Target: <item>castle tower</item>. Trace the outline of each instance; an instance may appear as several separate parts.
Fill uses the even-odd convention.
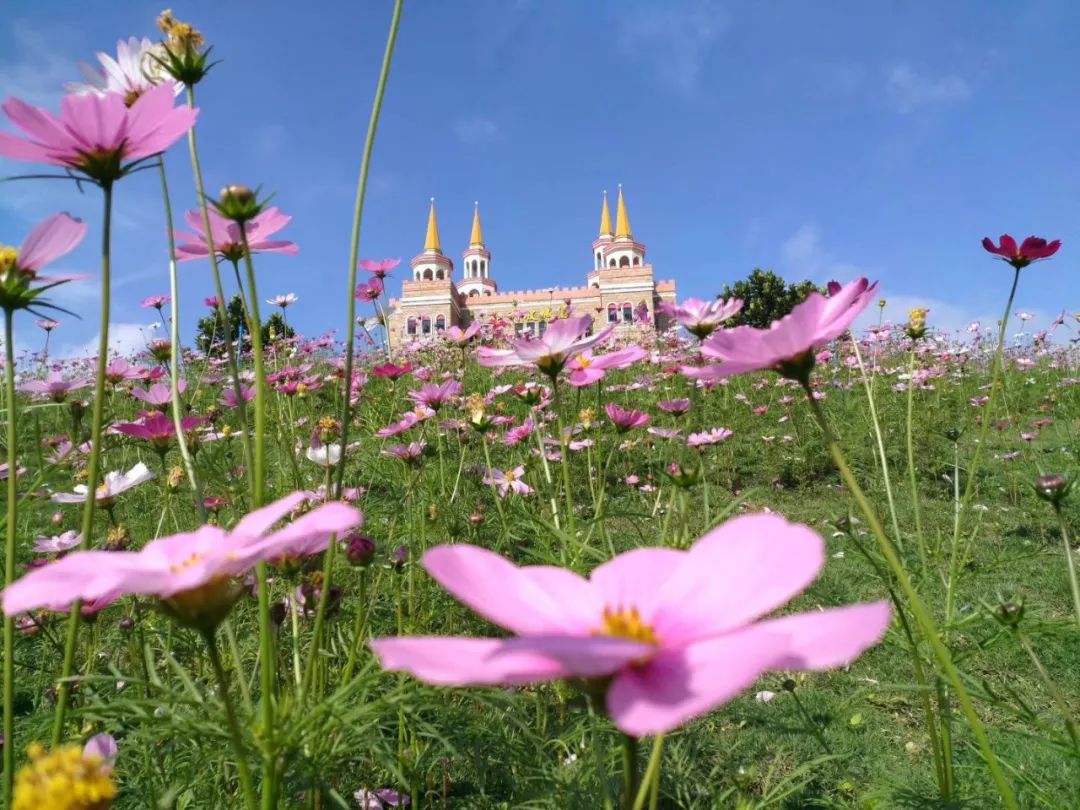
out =
[[[617,203],[616,224],[613,237],[609,237],[607,242],[601,247],[602,260],[606,268],[638,267],[645,264],[645,245],[636,242],[633,238],[628,211],[624,195],[620,183]],[[605,199],[604,215],[608,212]],[[607,224],[610,230],[610,218]],[[594,245],[600,242],[599,238]]]
[[[604,248],[614,240],[614,234],[611,224],[611,219],[606,189],[603,193],[603,198],[599,232],[597,238],[593,243],[594,265],[595,270],[601,269],[604,265]]]
[[[464,279],[457,285],[460,293],[468,298],[497,293],[497,284],[490,276],[491,255],[484,242],[478,206],[478,201],[474,206],[474,213],[468,249],[463,252],[463,265]]]
[[[434,198],[431,198],[425,243],[423,252],[412,259],[413,281],[451,280],[453,271],[453,261],[442,253]]]

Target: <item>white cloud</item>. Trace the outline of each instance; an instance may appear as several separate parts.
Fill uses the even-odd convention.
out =
[[[954,74],[935,76],[918,72],[906,63],[898,63],[889,70],[887,78],[888,91],[900,112],[909,113],[926,106],[959,103],[969,100],[972,90],[966,80]]]
[[[846,281],[866,273],[856,265],[838,260],[823,246],[819,228],[814,223],[805,223],[781,245],[781,259],[784,276],[790,276],[792,281],[806,279],[822,284],[830,280]]]
[[[453,125],[454,134],[461,143],[468,145],[478,145],[490,143],[499,137],[499,128],[495,121],[485,116],[472,116],[459,119]]]
[[[81,80],[78,67],[56,47],[56,38],[30,27],[25,22],[17,20],[10,24],[9,32],[15,47],[5,54],[11,61],[5,59],[0,65],[0,85],[4,90],[4,95],[16,97],[33,105],[53,107],[63,92],[64,82]]]
[[[119,322],[109,324],[109,353],[126,356],[130,356],[146,349],[149,340],[153,339],[154,331],[150,325],[144,324]],[[65,343],[50,353],[56,358],[71,359],[92,357],[97,355],[100,337],[99,331],[91,339],[81,344]]]
[[[649,64],[659,77],[686,93],[695,91],[706,56],[712,44],[729,27],[730,19],[724,7],[707,0],[699,0],[679,7],[662,4],[642,4],[628,11],[619,3],[620,15],[617,25],[617,39],[620,50],[627,58]]]

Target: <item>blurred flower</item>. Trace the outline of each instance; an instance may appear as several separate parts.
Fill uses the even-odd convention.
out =
[[[112,503],[116,496],[140,484],[155,478],[155,474],[150,471],[144,463],[140,462],[125,473],[111,471],[106,473],[103,481],[97,488],[95,497],[97,502],[104,506]],[[51,496],[52,502],[67,504],[84,503],[88,496],[88,487],[82,483],[74,487],[72,493],[56,493]]]
[[[689,298],[678,304],[663,301],[660,306],[662,310],[700,340],[703,340],[711,334],[725,321],[737,314],[743,306],[743,301],[739,299],[718,299],[708,302],[694,298]]]
[[[70,530],[53,537],[48,537],[40,536],[36,538],[33,547],[34,551],[40,553],[62,553],[78,546],[81,542],[82,538],[80,533],[74,530]]]
[[[108,810],[117,795],[117,787],[111,776],[113,762],[102,754],[110,750],[115,758],[115,743],[110,747],[94,738],[85,748],[77,745],[67,745],[48,752],[41,744],[33,743],[28,747],[28,762],[16,773],[11,810]]]
[[[645,412],[634,410],[626,410],[613,403],[608,403],[604,410],[613,426],[621,433],[647,425],[651,417]]]
[[[372,274],[373,277],[381,281],[385,279],[393,269],[399,265],[401,259],[387,259],[378,260],[368,259],[360,259],[358,262],[358,267]]]
[[[609,370],[626,368],[648,356],[648,352],[635,344],[622,349],[595,357],[591,351],[585,351],[572,358],[566,365],[570,372],[568,380],[570,384],[576,387],[582,387],[598,381],[604,378]]]
[[[586,336],[592,327],[592,318],[588,314],[553,320],[548,326],[543,336],[539,338],[514,338],[510,340],[511,349],[496,349],[482,347],[477,350],[477,358],[480,365],[488,367],[519,366],[537,368],[554,381],[570,360],[596,345],[606,342],[615,328],[611,324],[595,335]]]
[[[59,371],[52,371],[45,380],[30,380],[22,382],[19,386],[19,390],[48,397],[52,402],[63,402],[71,391],[82,389],[92,385],[93,379],[85,378],[70,380],[64,380]]]
[[[294,303],[298,300],[298,296],[293,293],[288,293],[283,295],[279,295],[269,299],[267,299],[267,303],[284,309]]]
[[[168,295],[156,295],[145,298],[141,303],[141,307],[145,309],[149,308],[153,308],[160,311],[169,300],[172,297]]]
[[[532,493],[533,489],[521,480],[525,473],[524,467],[520,465],[515,468],[506,472],[493,468],[489,469],[483,479],[484,484],[496,487],[500,497],[504,497],[511,491],[520,495],[527,495]]]

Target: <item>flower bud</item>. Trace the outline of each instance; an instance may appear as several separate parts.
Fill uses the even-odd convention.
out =
[[[402,570],[408,559],[408,550],[403,544],[394,550],[391,556],[391,565],[397,570]]]
[[[1042,499],[1056,506],[1060,504],[1070,494],[1076,479],[1070,479],[1061,474],[1048,474],[1038,477],[1034,486],[1036,494]]]
[[[1001,600],[994,611],[994,616],[997,621],[1004,626],[1010,628],[1018,627],[1024,616],[1024,605],[1022,599],[1015,601],[1005,600]]]
[[[346,536],[346,545],[345,554],[350,564],[360,567],[365,567],[371,564],[377,551],[377,546],[373,539],[367,536],[354,532]]]
[[[122,617],[118,623],[118,628],[124,632],[130,632],[135,626],[134,620],[130,617]]]

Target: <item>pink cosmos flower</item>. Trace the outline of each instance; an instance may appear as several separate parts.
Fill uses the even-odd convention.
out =
[[[521,425],[508,429],[504,438],[504,443],[508,446],[515,446],[530,436],[534,432],[536,425],[531,415],[530,416],[525,419]]]
[[[505,497],[511,491],[520,495],[527,495],[532,493],[533,489],[521,480],[525,473],[524,467],[520,465],[506,472],[495,468],[489,469],[483,479],[484,484],[496,487],[500,497]]]
[[[711,430],[699,433],[691,433],[687,438],[687,445],[692,448],[697,448],[717,444],[725,441],[733,435],[732,431],[726,428],[712,428]]]
[[[410,391],[407,395],[409,399],[416,403],[437,412],[446,402],[451,401],[462,392],[462,384],[456,380],[451,379],[439,385],[430,383],[415,391]]]
[[[711,334],[725,321],[731,318],[741,310],[744,302],[739,299],[718,299],[708,302],[695,298],[690,298],[677,305],[669,302],[661,302],[661,309],[701,341]]]
[[[442,685],[511,685],[560,679],[589,678],[607,684],[605,700],[608,715],[622,732],[635,736],[666,732],[733,699],[767,670],[819,670],[845,665],[880,640],[890,621],[888,602],[861,604],[761,620],[811,584],[825,563],[825,543],[813,530],[768,513],[738,517],[705,535],[688,551],[645,547],[619,555],[595,569],[588,578],[551,566],[518,566],[491,551],[465,544],[435,547],[422,558],[425,569],[451,594],[492,622],[516,635],[510,638],[409,637],[376,639],[371,644],[384,669],[408,672],[426,683]]]
[[[38,536],[35,540],[33,547],[34,551],[40,553],[51,553],[55,554],[64,552],[76,547],[81,543],[82,537],[78,531],[74,530],[70,530],[53,537]]]
[[[457,325],[449,327],[442,332],[444,339],[460,348],[465,347],[480,331],[480,323],[474,321],[464,331]]]
[[[288,225],[292,217],[281,213],[276,206],[263,211],[246,223],[245,230],[249,247],[252,253],[268,252],[292,255],[298,252],[298,245],[289,241],[267,239]],[[240,261],[244,256],[242,235],[239,225],[211,208],[208,213],[214,250],[223,259],[234,262]],[[190,210],[184,213],[184,220],[194,233],[180,231],[174,232],[179,243],[176,249],[178,261],[185,261],[209,257],[209,250],[201,211]]]
[[[1018,246],[1014,238],[1007,234],[1002,234],[996,246],[988,237],[983,239],[982,244],[985,250],[998,256],[1018,270],[1034,262],[1051,257],[1058,251],[1061,245],[1061,240],[1055,240],[1050,242],[1042,238],[1031,236],[1027,238]]]
[[[421,441],[419,442],[412,442],[408,445],[393,445],[383,450],[381,454],[391,457],[396,458],[408,464],[417,464],[422,460],[426,443]]]
[[[235,390],[232,386],[223,387],[219,401],[224,407],[235,408],[239,406],[241,398],[245,403],[253,401],[255,394],[255,387],[240,385],[241,394],[239,400]]]
[[[679,399],[658,401],[657,405],[660,409],[675,416],[681,416],[687,413],[691,408],[691,400],[688,398],[683,398]]]
[[[391,362],[373,367],[371,372],[378,377],[384,377],[393,380],[395,380],[412,372],[413,368],[411,364],[407,362],[400,366],[396,365]]]
[[[576,387],[582,387],[598,381],[604,378],[609,370],[626,368],[648,356],[648,352],[636,345],[632,345],[623,349],[595,357],[591,351],[582,352],[569,361],[566,367],[571,371],[568,380],[570,384]]]
[[[19,384],[19,390],[26,392],[48,397],[53,402],[63,402],[71,391],[89,387],[94,381],[89,378],[85,378],[70,380],[64,380],[59,371],[51,371],[45,380],[29,380]]]
[[[183,87],[174,81],[162,70],[159,60],[163,55],[163,46],[146,38],[131,37],[126,41],[120,39],[117,43],[117,58],[103,52],[95,54],[102,68],[98,69],[85,63],[80,63],[80,69],[86,79],[86,83],[69,82],[64,88],[73,93],[93,93],[101,95],[112,92],[121,94],[129,106],[144,93],[160,84],[169,84],[178,95]]]
[[[698,378],[724,377],[761,369],[775,370],[785,375],[798,377],[808,372],[813,362],[813,350],[843,334],[872,299],[878,284],[870,284],[864,277],[848,284],[828,298],[814,291],[789,314],[774,322],[766,329],[744,326],[717,331],[702,343],[702,354],[721,363],[702,367],[684,366],[681,371],[688,376]]]
[[[146,465],[140,462],[125,473],[111,471],[106,473],[102,482],[96,490],[96,502],[105,506],[111,504],[116,496],[140,484],[155,478],[155,474],[148,469]],[[51,496],[51,500],[55,503],[71,504],[84,503],[88,496],[88,487],[84,484],[75,485],[72,493],[56,493]]]
[[[145,369],[133,365],[125,358],[117,357],[111,361],[106,368],[105,375],[107,381],[114,385],[127,381],[142,379],[145,375]]]
[[[167,302],[171,299],[171,295],[156,295],[145,298],[141,303],[141,307],[145,309],[152,308],[156,309],[160,311]]]
[[[36,609],[65,610],[77,599],[87,601],[129,594],[158,596],[176,613],[188,614],[203,607],[196,604],[204,586],[221,585],[246,572],[258,561],[325,550],[332,536],[354,527],[363,519],[358,509],[339,502],[322,505],[273,533],[271,527],[311,497],[309,492],[296,492],[246,515],[230,532],[208,524],[193,532],[164,537],[151,542],[138,552],[89,550],[73,553],[31,572],[4,590],[0,602],[6,616]]]
[[[129,108],[122,93],[71,95],[63,97],[59,116],[10,97],[4,104],[2,109],[26,137],[0,131],[0,155],[16,160],[61,166],[78,171],[99,182],[112,182],[130,170],[136,162],[165,151],[194,125],[199,110],[183,105],[174,107],[174,87],[170,83],[147,90]]]
[[[160,383],[155,383],[147,389],[132,388],[130,392],[133,397],[157,409],[162,410],[166,409],[172,402],[172,394],[170,386]],[[186,389],[186,380],[179,380],[178,391],[182,394]]]
[[[387,258],[382,260],[366,259],[360,259],[358,262],[358,267],[372,274],[373,277],[381,281],[385,279],[393,269],[399,265],[401,260],[396,258],[394,259]]]
[[[117,423],[112,427],[112,431],[148,441],[155,450],[163,451],[168,449],[176,435],[175,426],[171,418],[159,411],[155,411],[138,422]],[[184,417],[181,421],[182,430],[186,433],[204,422],[203,417]]]
[[[384,290],[383,283],[378,276],[374,276],[367,281],[357,286],[355,292],[355,297],[360,300],[375,301],[381,296]]]
[[[48,333],[52,331],[60,325],[59,321],[51,319],[41,319],[36,322],[37,326]]]
[[[514,338],[510,340],[511,349],[495,349],[484,347],[477,349],[477,358],[480,365],[488,367],[536,367],[554,381],[570,360],[587,350],[608,340],[615,327],[611,324],[595,335],[585,336],[592,327],[592,318],[588,314],[553,320],[541,338]]]
[[[608,403],[605,407],[605,412],[612,423],[620,433],[645,426],[649,423],[651,417],[645,412],[634,410],[626,410],[613,403]]]
[[[34,227],[17,250],[0,244],[0,286],[6,288],[11,287],[13,294],[17,294],[31,283],[55,284],[75,279],[79,276],[39,276],[39,270],[73,250],[83,239],[87,231],[86,223],[63,212],[52,215]]]

